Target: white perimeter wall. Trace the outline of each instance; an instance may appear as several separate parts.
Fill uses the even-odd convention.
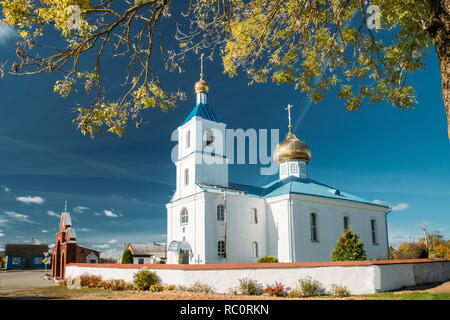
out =
[[[366,294],[397,289],[402,287],[434,282],[441,282],[450,280],[450,261],[442,261],[438,262],[390,264],[362,266],[335,266],[319,267],[263,268],[195,270],[164,269],[158,268],[152,269],[150,265],[146,269],[156,272],[163,284],[171,284],[188,286],[197,281],[206,283],[214,288],[215,292],[226,293],[237,285],[239,279],[250,278],[256,280],[264,287],[277,281],[282,283],[285,287],[294,288],[299,278],[308,276],[321,282],[329,290],[332,283],[344,285],[354,294]],[[105,280],[120,279],[129,282],[133,282],[133,275],[142,268],[119,268],[94,266],[67,265],[66,270],[66,278],[74,279],[84,274],[99,275]]]

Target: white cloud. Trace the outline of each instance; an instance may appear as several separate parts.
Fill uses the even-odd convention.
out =
[[[77,231],[85,232],[92,231],[92,229],[84,228],[79,228],[81,229],[77,229]]]
[[[113,239],[109,241],[108,242],[108,243],[113,244],[117,243],[119,241],[117,239]]]
[[[5,192],[9,192],[10,190],[10,188],[5,185],[0,186],[2,187]]]
[[[97,216],[101,216],[102,214],[103,213],[95,212],[94,211],[94,215]]]
[[[31,223],[33,222],[28,219],[29,217],[30,216],[19,213],[8,211],[6,211],[5,214],[17,220],[19,220]]]
[[[74,208],[73,207],[73,211],[79,213],[84,213],[84,211],[89,210],[89,208],[84,206],[78,206]]]
[[[16,200],[27,204],[33,203],[36,204],[41,204],[44,202],[44,198],[37,196],[28,196],[22,197],[16,197]]]
[[[377,200],[373,200],[373,203],[380,205],[387,205],[390,203],[385,201],[379,200],[375,199]]]
[[[7,25],[3,23],[0,23],[0,44],[6,44],[9,39],[13,38],[16,34],[16,32],[12,28]]]
[[[93,247],[100,248],[109,248],[109,244],[102,244],[98,245],[93,245]]]
[[[114,218],[118,217],[118,215],[109,210],[103,210],[103,212],[106,216],[110,217],[114,217]]]
[[[392,207],[392,211],[400,211],[405,210],[411,207],[408,204],[404,203],[400,203]]]
[[[47,214],[50,216],[60,217],[60,215],[59,214],[54,212],[55,211],[47,211]]]
[[[42,230],[43,233],[48,233],[50,231],[46,230]]]
[[[5,236],[5,234],[0,232],[0,237]]]

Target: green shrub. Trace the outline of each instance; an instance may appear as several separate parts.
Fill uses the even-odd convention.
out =
[[[296,289],[292,289],[291,292],[290,290],[287,296],[289,298],[298,298],[302,297],[302,294],[300,290]]]
[[[258,263],[279,263],[278,258],[271,256],[263,256],[265,257],[261,257],[257,262]]]
[[[123,254],[121,262],[123,264],[133,264],[133,260],[131,251],[127,249],[126,249]]]
[[[332,296],[337,297],[347,297],[351,295],[351,294],[350,290],[346,287],[342,285],[334,284],[332,284],[331,287],[331,292]]]
[[[301,293],[302,297],[308,297],[324,295],[326,291],[324,287],[319,281],[315,280],[308,276],[307,277],[299,279],[298,282],[298,289]]]
[[[186,288],[186,291],[195,292],[206,293],[210,293],[214,291],[212,287],[205,283],[199,282],[201,281],[196,281],[190,286]]]
[[[366,260],[366,255],[365,251],[363,247],[363,242],[359,240],[359,236],[355,233],[352,233],[351,228],[348,228],[341,237],[337,241],[336,247],[332,253],[332,261],[351,261]]]
[[[134,275],[134,280],[133,282],[136,288],[140,290],[149,290],[150,286],[151,286],[159,282],[159,281],[158,277],[156,273],[148,270],[141,270]]]
[[[240,279],[239,278],[237,287],[233,290],[231,291],[236,294],[247,295],[259,295],[262,293],[262,289],[260,284],[255,280],[246,278],[242,279]]]

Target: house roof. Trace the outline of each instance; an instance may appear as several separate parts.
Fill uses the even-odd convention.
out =
[[[182,125],[186,123],[191,119],[196,116],[200,117],[204,119],[213,121],[218,122],[223,122],[220,118],[208,104],[198,103],[194,108],[187,117],[182,124]]]
[[[248,196],[263,198],[269,198],[285,194],[301,194],[315,196],[323,198],[328,198],[336,200],[347,201],[366,204],[388,208],[387,206],[380,205],[355,195],[350,194],[338,189],[316,181],[312,179],[304,179],[292,176],[282,180],[277,180],[271,183],[261,187],[247,185],[234,183],[229,183],[230,186],[226,188],[225,187],[213,186],[199,183],[198,185],[206,192],[223,192],[223,189],[226,189],[228,194],[244,194]]]
[[[5,247],[5,256],[23,256],[28,258],[34,256],[44,256],[44,252],[48,252],[49,250],[48,245],[46,244],[38,244],[40,245],[34,244],[6,244]]]
[[[160,257],[160,256],[164,257],[165,255],[166,249],[166,245],[164,244],[159,244],[155,243],[151,244],[133,244],[131,242],[128,246],[131,250],[133,255],[146,256],[156,256]]]

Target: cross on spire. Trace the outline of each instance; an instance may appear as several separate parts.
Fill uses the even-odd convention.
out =
[[[203,79],[203,59],[204,53],[202,53],[200,58],[201,62],[201,69],[200,78]]]
[[[64,211],[67,212],[67,199],[65,202],[65,207]]]
[[[289,128],[289,132],[292,132],[291,117],[291,108],[293,108],[293,105],[289,104],[288,104],[287,108],[284,109],[289,111],[288,112],[289,126],[288,126]]]

